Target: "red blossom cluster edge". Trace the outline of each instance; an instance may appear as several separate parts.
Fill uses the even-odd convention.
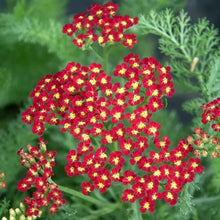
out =
[[[21,157],[20,160],[21,165],[28,168],[27,174],[26,172],[26,177],[19,181],[17,185],[18,192],[19,191],[25,192],[32,188],[36,188],[36,190],[32,193],[32,197],[25,197],[24,202],[27,206],[26,212],[28,216],[37,216],[41,213],[41,209],[44,207],[49,206],[50,214],[52,214],[57,211],[59,207],[65,204],[65,199],[62,199],[63,195],[56,185],[53,183],[49,183],[50,178],[54,174],[51,168],[55,166],[54,158],[56,154],[56,151],[50,151],[46,150],[46,141],[45,143],[41,137],[39,143],[40,147],[36,146],[33,147],[30,145],[27,146],[28,152],[27,154],[23,148],[18,151],[18,155]]]
[[[220,147],[220,141],[219,137],[220,127],[220,98],[216,98],[205,105],[203,103],[201,107],[203,111],[201,117],[201,121],[203,125],[210,125],[209,129],[200,127],[195,129],[194,130],[194,134],[193,136],[189,135],[187,139],[194,147],[195,148],[194,155],[197,156],[201,155],[201,156],[205,157],[209,156],[213,158],[217,158],[219,157]],[[210,134],[210,130],[212,131]]]

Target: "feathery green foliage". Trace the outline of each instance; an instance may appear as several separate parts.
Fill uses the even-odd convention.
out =
[[[201,109],[199,108],[198,107],[202,105],[204,102],[205,104],[205,100],[201,98],[195,98],[185,101],[183,105],[182,106],[185,111],[191,114],[195,114],[197,115],[201,114]]]
[[[36,137],[32,132],[27,125],[21,123],[21,117],[19,116],[18,118],[13,120],[13,118],[6,128],[2,129],[0,129],[0,149],[1,153],[0,155],[1,167],[7,167],[7,174],[6,178],[8,183],[12,182],[19,171],[20,170],[19,159],[16,153],[20,148],[24,147],[29,143],[33,143],[33,140],[37,139],[36,138]],[[17,167],[17,169],[14,168]]]
[[[123,13],[129,14],[129,15],[134,17],[140,14],[149,14],[152,9],[159,12],[164,9],[167,8],[171,8],[175,11],[177,11],[184,7],[186,3],[186,1],[170,0],[165,0],[167,1],[161,0],[149,0],[147,1],[143,0],[139,0],[138,2],[131,0],[123,0],[121,1],[120,2],[120,12]]]
[[[220,184],[219,186],[220,180],[220,170],[219,161],[217,160],[212,160],[211,163],[211,167],[213,171],[212,176],[213,174],[213,176],[211,184],[214,189],[212,190],[217,193],[217,195],[219,194],[220,190]]]
[[[159,47],[162,53],[163,53],[170,58],[170,63],[175,79],[175,83],[180,87],[188,91],[201,93],[207,101],[214,97],[210,97],[212,92],[205,86],[211,74],[211,71],[213,75],[213,66],[220,52],[218,47],[219,43],[219,38],[217,30],[212,26],[209,23],[206,18],[199,19],[198,23],[192,24],[190,22],[190,17],[188,17],[187,13],[181,10],[180,13],[176,16],[171,9],[167,9],[162,12],[158,13],[152,10],[148,16],[141,16],[137,31],[145,34],[150,33],[159,36]],[[209,79],[209,84],[214,82],[211,83]],[[213,80],[212,76],[211,80]]]
[[[0,65],[0,72],[2,72],[0,79],[0,84],[4,84],[4,86],[0,87],[0,106],[5,107],[7,104],[24,101],[40,77],[41,77],[47,73],[52,73],[56,72],[67,63],[71,61],[79,62],[79,60],[84,60],[86,64],[91,58],[81,51],[73,46],[70,40],[62,32],[62,27],[64,23],[60,18],[64,17],[66,1],[48,0],[50,1],[32,1],[20,0],[16,2],[8,3],[11,9],[11,13],[0,13],[0,45],[1,49],[0,54],[0,59],[4,61]],[[20,84],[24,85],[21,88]]]
[[[218,57],[215,57],[211,64],[210,73],[210,74],[207,78],[207,82],[206,84],[208,95],[214,99],[218,97],[220,97],[220,73],[220,56],[216,56]]]
[[[2,216],[6,215],[6,212],[7,214],[9,207],[10,209],[10,202],[8,201],[4,198],[1,202],[0,200],[0,216]]]

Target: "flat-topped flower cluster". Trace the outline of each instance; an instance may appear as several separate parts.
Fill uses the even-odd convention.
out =
[[[46,150],[46,141],[45,143],[41,137],[40,139],[40,149],[37,145],[33,147],[29,145],[27,146],[28,152],[27,154],[22,147],[18,152],[18,155],[21,157],[20,160],[21,165],[28,168],[27,174],[26,172],[26,177],[19,181],[17,187],[18,190],[24,192],[32,188],[36,188],[36,191],[32,192],[32,197],[25,197],[24,202],[27,206],[26,213],[27,211],[27,216],[36,216],[40,215],[43,207],[50,206],[50,215],[57,211],[60,206],[66,202],[62,197],[64,196],[54,183],[49,183],[49,180],[53,174],[52,168],[55,164],[54,158],[56,154],[56,151],[50,151]]]
[[[130,189],[124,190],[122,200],[133,202],[141,197],[141,211],[154,211],[154,200],[162,198],[173,206],[177,200],[177,193],[182,190],[182,185],[193,180],[195,173],[203,171],[199,159],[186,159],[192,150],[191,144],[181,139],[176,148],[169,150],[170,141],[168,137],[159,137],[160,124],[150,120],[153,113],[163,108],[163,98],[172,96],[174,92],[172,80],[170,73],[170,67],[162,67],[160,63],[153,58],[145,58],[141,60],[138,55],[130,54],[124,58],[124,62],[116,67],[113,73],[115,80],[121,82],[112,83],[112,77],[103,71],[101,64],[93,63],[88,67],[82,66],[78,63],[69,63],[63,71],[43,77],[31,94],[33,105],[23,113],[23,121],[33,125],[33,131],[39,135],[43,134],[45,123],[60,125],[62,132],[70,132],[80,143],[66,155],[68,163],[65,168],[67,175],[71,177],[86,174],[90,180],[82,183],[82,193],[87,194],[95,189],[99,189],[102,194],[110,187],[112,182],[120,182],[124,185],[131,185]],[[135,166],[139,169],[140,173],[136,173],[131,169],[125,171],[123,167],[125,163],[130,163],[130,167]],[[149,138],[152,142],[149,147]]]
[[[170,147],[171,143],[167,136],[161,137],[159,132],[161,125],[157,122],[152,120],[152,115],[164,107],[164,101],[173,95],[174,89],[169,66],[164,67],[152,57],[142,59],[137,55],[131,53],[124,57],[123,62],[116,66],[112,74],[106,73],[102,68],[102,63],[93,63],[88,66],[83,66],[79,63],[71,62],[62,70],[53,75],[47,75],[39,81],[30,96],[33,100],[33,104],[22,114],[22,121],[32,125],[32,131],[40,136],[44,133],[46,123],[60,127],[61,132],[68,132],[79,141],[66,157],[67,161],[65,168],[67,176],[72,177],[83,175],[88,179],[81,184],[83,194],[87,195],[96,189],[103,193],[115,182],[119,182],[126,186],[122,194],[122,200],[132,203],[139,199],[141,212],[154,211],[156,199],[163,199],[171,205],[176,204],[178,195],[185,183],[193,181],[196,173],[201,173],[203,169],[198,158],[190,157],[193,148],[189,141],[181,139],[176,147]],[[73,24],[64,25],[63,32],[74,38],[73,43],[80,47],[87,44],[91,45],[91,40],[100,44],[104,47],[107,42],[119,42],[124,39],[123,44],[131,48],[136,41],[136,36],[132,34],[124,34],[124,30],[137,23],[137,19],[132,19],[127,16],[116,16],[118,6],[112,3],[108,3],[102,6],[95,4],[89,9],[90,16],[85,13],[74,16]],[[51,168],[53,166],[55,153],[46,151],[42,153],[38,147],[29,147],[29,160],[23,150],[19,151],[23,165],[29,164],[28,176],[18,183],[18,190],[25,191],[33,185],[38,189],[32,198],[26,198],[25,203],[29,206],[28,215],[38,215],[39,206],[47,205],[52,198],[54,203],[51,207],[51,213],[57,210],[57,206],[63,205],[62,195],[54,185],[46,181],[53,175]],[[38,198],[42,199],[41,203],[36,202]],[[49,199],[44,195],[50,195]],[[59,196],[55,198],[54,193]]]
[[[109,42],[123,42],[123,45],[131,49],[135,43],[136,45],[136,34],[124,33],[126,30],[134,25],[138,23],[138,18],[131,18],[127,15],[124,16],[116,15],[118,9],[118,5],[111,2],[108,2],[102,6],[98,4],[94,4],[86,10],[90,12],[89,16],[87,13],[82,13],[78,14],[73,17],[73,22],[69,24],[64,25],[63,29],[63,33],[65,33],[69,36],[72,36],[73,38],[72,42],[79,48],[90,45],[94,42],[98,42],[98,44],[103,45]]]

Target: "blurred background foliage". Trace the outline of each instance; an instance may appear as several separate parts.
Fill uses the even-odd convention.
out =
[[[58,72],[70,61],[79,62],[83,65],[87,65],[97,60],[89,52],[83,51],[73,46],[70,39],[62,33],[62,25],[70,22],[74,14],[85,11],[86,7],[95,2],[102,3],[108,2],[101,0],[94,1],[48,0],[9,0],[0,2],[0,153],[0,172],[5,172],[6,189],[0,189],[0,217],[5,215],[10,207],[17,207],[19,203],[25,197],[24,193],[17,192],[16,187],[17,181],[24,177],[26,171],[21,168],[16,152],[28,144],[36,145],[38,137],[31,132],[31,127],[21,123],[21,113],[30,103],[28,96],[42,76]],[[220,161],[207,159],[203,162],[206,167],[204,174],[200,175],[193,184],[188,184],[182,193],[178,205],[172,207],[162,202],[158,202],[155,213],[143,215],[143,219],[149,219],[159,220],[163,219],[170,220],[180,219],[185,220],[220,220],[220,200],[219,196],[220,190]],[[97,192],[90,194],[103,202],[118,202],[117,208],[107,207],[100,208],[81,199],[66,196],[67,204],[63,206],[59,212],[50,216],[46,210],[41,219],[92,219],[96,220],[107,219],[132,219],[137,209],[136,204],[132,205],[121,202],[115,198],[120,198],[120,186],[113,184],[112,190],[108,190],[106,194],[102,195]],[[191,130],[192,117],[196,115],[193,109],[193,105],[186,105],[185,109],[188,113],[182,110],[183,101],[199,96],[197,92],[188,91],[176,86],[177,95],[168,102],[168,107],[154,116],[156,121],[162,124],[161,135],[168,136],[175,145],[180,138],[184,138]],[[60,184],[80,190],[81,177],[73,178],[67,178],[64,171],[65,157],[68,151],[74,147],[75,141],[72,136],[66,133],[60,133],[59,129],[51,128],[46,133],[45,138],[48,142],[48,149],[57,151],[56,163],[54,180]],[[172,9],[174,13],[178,12],[183,8],[193,11],[188,2],[175,0],[141,0],[137,1],[131,0],[116,1],[120,6],[119,14],[127,14],[133,17],[138,17],[143,14],[147,17],[152,9],[157,13],[167,8]],[[164,65],[170,59],[159,51],[158,36],[151,34],[146,35],[137,30],[138,43],[132,51],[139,54],[142,58],[148,56],[153,56]],[[119,45],[111,50],[110,63],[111,67],[120,63],[125,55],[131,52]],[[196,5],[197,1],[191,1],[191,5]],[[219,68],[219,60],[215,68]]]

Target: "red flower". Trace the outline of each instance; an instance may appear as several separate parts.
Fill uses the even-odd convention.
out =
[[[24,192],[25,192],[31,187],[31,183],[29,181],[28,182],[26,178],[23,178],[22,180],[18,182],[17,186],[17,190]]]
[[[152,84],[154,85],[149,86],[147,91],[146,92],[146,96],[151,97],[161,98],[162,95],[161,86],[156,84]]]
[[[119,141],[119,148],[123,151],[121,152],[125,155],[129,155],[131,152],[131,151],[134,147],[134,145],[132,139],[129,139],[125,140],[127,139],[123,139]]]
[[[145,97],[141,96],[138,94],[129,93],[128,95],[129,101],[128,99],[128,104],[132,106],[139,105],[142,101],[143,103],[144,98]]]
[[[123,191],[122,201],[127,202],[125,201],[129,201],[131,203],[135,202],[138,198],[137,195],[136,196],[134,190],[130,189],[127,189]]]
[[[142,156],[142,158],[137,162],[138,166],[138,168],[144,171],[149,172],[150,172],[151,168],[150,170],[152,163],[153,165],[153,159],[149,158],[148,160],[146,157],[147,156]]]
[[[202,172],[204,168],[201,166],[199,166],[199,165],[201,161],[199,158],[191,158],[187,161],[189,162],[188,169],[191,169],[198,173],[201,173]]]
[[[109,154],[109,164],[114,165],[118,168],[120,169],[120,167],[121,169],[125,161],[123,157],[122,158],[122,153],[118,151],[115,151]]]
[[[123,115],[124,111],[124,108],[123,108],[119,106],[115,106],[117,107],[113,107],[110,113],[112,117],[112,123],[116,124],[119,120],[123,120],[124,118],[124,113]]]
[[[135,180],[136,174],[132,171],[128,170],[124,172],[123,175],[122,183],[125,185],[130,184]]]
[[[175,91],[173,87],[174,87],[174,84],[171,82],[168,83],[162,87],[162,89],[165,93],[167,98],[168,97],[172,97]]]
[[[49,210],[49,213],[52,214],[58,211],[58,208],[56,204],[52,204],[49,208],[50,212]]]
[[[143,198],[145,196],[146,192],[144,186],[144,184],[142,183],[136,183],[132,185],[132,189],[134,190],[135,195],[139,196],[137,197],[139,198]]]
[[[151,112],[156,112],[159,108],[159,110],[163,108],[163,104],[160,98],[150,97],[149,101],[148,106]]]
[[[159,123],[152,121],[154,122],[150,122],[148,126],[145,130],[145,133],[149,135],[155,137],[153,138],[157,138],[159,135],[158,129],[159,130],[161,126]]]
[[[88,193],[94,191],[94,186],[89,182],[83,182],[81,185],[82,189],[82,193],[85,195],[88,195]]]
[[[136,36],[135,34],[124,34],[124,37],[122,37],[126,40],[123,41],[123,45],[131,49],[133,48],[133,45],[137,43]]]
[[[140,210],[140,212],[145,213],[146,211],[153,212],[154,212],[155,209],[154,202],[153,200],[149,200],[149,198],[147,197],[143,197],[143,198],[140,202],[140,207],[141,205]]]
[[[165,187],[165,190],[177,193],[181,191],[182,191],[182,182],[178,179],[173,178],[175,179],[170,180],[172,179],[168,179],[167,183]]]
[[[166,202],[170,204],[171,205],[175,205],[177,202],[177,194],[173,192],[169,191],[166,191],[162,192],[162,195],[165,201]]]
[[[164,136],[162,139],[162,141],[161,141],[157,138],[155,138],[154,143],[156,148],[161,149],[168,150],[168,148],[171,142],[170,141],[168,137]]]

